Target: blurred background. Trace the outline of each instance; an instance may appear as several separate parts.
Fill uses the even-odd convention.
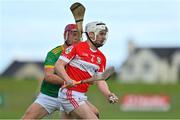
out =
[[[113,92],[117,94],[120,100],[118,104],[111,106],[99,92],[95,85],[91,87],[88,93],[89,99],[100,111],[101,118],[119,119],[132,118],[140,119],[145,118],[152,119],[156,118],[165,119],[180,118],[180,42],[180,0],[85,0],[35,0],[0,0],[0,69],[0,118],[14,118],[19,119],[24,113],[27,108],[36,98],[38,94],[40,85],[43,78],[43,63],[48,51],[64,42],[63,37],[64,27],[70,23],[74,23],[74,19],[69,8],[73,3],[78,1],[86,7],[84,26],[89,22],[94,21],[102,21],[106,23],[109,29],[108,39],[106,43],[101,49],[107,58],[107,66],[112,65],[116,67],[116,73],[111,79],[107,81],[110,88]],[[56,112],[49,118],[59,118],[58,112]]]

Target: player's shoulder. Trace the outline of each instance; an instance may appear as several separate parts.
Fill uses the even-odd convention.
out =
[[[57,46],[49,51],[48,53],[51,53],[56,54],[62,51],[63,51],[63,45],[58,45],[60,46]]]
[[[88,45],[87,44],[87,42],[83,41],[84,42],[80,42],[76,44],[73,45],[76,47],[80,47]]]
[[[85,48],[86,45],[87,47],[87,43],[85,42],[79,42],[77,43],[72,45],[65,49],[76,49],[76,50],[80,49]]]
[[[98,55],[101,56],[102,59],[106,60],[106,58],[104,54],[98,49]]]
[[[74,46],[79,47],[86,45],[87,45],[87,42],[85,41],[81,41],[83,42],[79,42],[75,44],[74,45]]]

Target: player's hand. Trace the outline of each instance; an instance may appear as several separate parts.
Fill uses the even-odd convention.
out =
[[[97,81],[90,81],[92,82],[88,82],[88,84],[92,85]]]
[[[118,98],[114,93],[110,93],[108,97],[108,99],[109,103],[114,104],[114,103],[118,103],[119,99]]]
[[[69,81],[65,81],[63,86],[61,87],[64,88],[69,88],[75,86],[75,81],[73,80],[67,80]]]

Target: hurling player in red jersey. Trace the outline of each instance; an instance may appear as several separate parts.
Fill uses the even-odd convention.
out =
[[[100,74],[105,71],[106,63],[106,59],[102,52],[98,49],[99,47],[103,46],[106,41],[107,37],[108,29],[104,22],[91,22],[86,25],[85,32],[88,38],[85,42],[81,42],[77,44],[71,46],[64,50],[55,65],[55,69],[57,74],[61,76],[64,80],[66,85],[70,86],[69,87],[64,89],[60,89],[58,97],[60,102],[66,113],[67,113],[77,118],[88,119],[98,119],[98,115],[94,113],[88,105],[87,101],[87,97],[85,94],[88,90],[88,86],[89,88],[90,84],[86,83],[74,86],[73,81],[81,81],[90,78],[95,74]],[[99,89],[106,98],[113,103],[117,103],[118,99],[115,94],[111,93],[106,82],[104,81],[99,81],[98,80],[97,85]]]

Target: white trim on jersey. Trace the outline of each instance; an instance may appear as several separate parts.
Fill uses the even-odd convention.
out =
[[[87,72],[92,76],[96,73],[97,73],[100,68],[99,67],[99,66],[85,61],[81,60],[77,57],[75,57],[70,63],[70,65],[76,68],[78,68],[83,71],[86,72]]]
[[[58,58],[68,63],[71,61],[67,58],[63,56],[61,56]]]
[[[103,72],[97,72],[98,76],[99,75],[103,74]]]
[[[85,72],[87,72],[92,76],[96,73],[97,73],[99,69],[100,69],[98,65],[93,64],[82,60],[79,60],[81,59],[77,56],[73,59],[72,60],[72,61],[67,58],[63,56],[61,56],[58,58],[68,63],[70,62],[70,65],[81,70]]]

